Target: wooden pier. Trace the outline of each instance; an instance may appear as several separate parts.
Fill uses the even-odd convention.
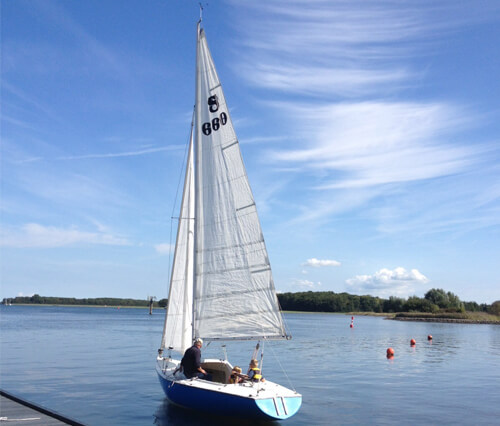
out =
[[[6,422],[10,423],[34,426],[55,426],[66,425],[85,426],[84,424],[64,416],[54,411],[45,408],[24,400],[0,389],[0,423]]]

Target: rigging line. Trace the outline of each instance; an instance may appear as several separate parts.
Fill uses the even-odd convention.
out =
[[[174,199],[174,202],[172,208],[170,226],[169,246],[172,247],[173,223],[175,219],[174,214],[176,210],[177,201],[183,173],[185,163],[187,168],[187,157],[191,138],[192,130],[194,126],[195,111],[195,107],[193,107],[193,113],[187,142],[185,146],[184,159],[181,165],[176,192]],[[171,268],[173,267],[171,258],[172,254],[172,250],[169,250],[169,257],[168,266],[169,264],[168,274],[169,278],[171,275]]]
[[[283,315],[283,310],[279,301],[278,295],[276,294],[275,296],[279,312],[280,312],[283,324],[284,332],[287,337],[287,340],[290,340],[292,337],[292,335],[288,333],[290,329],[287,322],[284,313]],[[273,288],[274,286],[274,281],[273,283]]]
[[[274,351],[272,345],[269,345],[269,347],[275,358],[276,359],[281,370],[284,374],[286,378],[291,389],[296,392],[296,390],[292,383],[290,378],[280,362],[279,358]]]

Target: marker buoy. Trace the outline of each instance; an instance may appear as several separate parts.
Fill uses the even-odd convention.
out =
[[[352,316],[351,319],[350,328],[351,328],[355,327],[353,326],[354,316]]]
[[[387,358],[391,358],[394,357],[394,353],[395,353],[393,348],[388,348],[387,351]]]
[[[416,344],[416,343],[415,339],[411,339],[410,342],[411,346],[415,346]]]
[[[428,335],[427,337],[429,341],[433,339],[432,335]]]

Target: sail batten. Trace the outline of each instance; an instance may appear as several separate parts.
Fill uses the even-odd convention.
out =
[[[235,142],[230,143],[227,145],[222,147],[222,148],[220,149],[225,150],[239,143],[238,140],[233,141]]]

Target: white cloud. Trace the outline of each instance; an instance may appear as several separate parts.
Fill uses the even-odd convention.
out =
[[[77,160],[84,159],[105,158],[128,157],[145,155],[164,151],[168,151],[182,149],[184,148],[184,146],[176,145],[164,147],[150,147],[139,150],[134,151],[130,151],[118,153],[108,153],[94,154],[78,155],[59,157],[55,160]]]
[[[154,246],[157,253],[162,254],[160,255],[165,255],[169,254],[173,252],[173,246],[170,244],[166,243],[162,243]]]
[[[315,282],[308,280],[295,280],[291,283],[294,287],[298,287],[302,289],[313,289],[321,286],[321,282]]]
[[[304,266],[308,266],[317,268],[321,267],[330,266],[339,266],[342,264],[341,263],[335,260],[320,260],[315,258],[311,258],[306,261],[303,265]]]
[[[358,0],[330,3],[323,0],[293,1],[276,0],[272,2],[256,1],[244,4],[248,12],[242,15],[246,25],[237,25],[243,36],[239,38],[246,48],[235,68],[251,85],[267,89],[259,99],[282,113],[282,121],[292,137],[286,146],[273,145],[279,149],[268,156],[277,171],[300,176],[301,183],[317,190],[296,198],[298,214],[294,222],[324,223],[339,213],[363,209],[382,197],[389,198],[387,191],[404,189],[410,185],[432,179],[462,175],[476,169],[484,170],[481,164],[494,155],[481,138],[482,132],[474,132],[474,140],[466,140],[471,129],[482,127],[488,119],[480,108],[457,105],[456,99],[440,100],[441,91],[430,92],[433,82],[433,69],[425,68],[429,57],[434,58],[453,33],[484,21],[492,21],[498,17],[498,6],[486,4],[487,13],[470,13],[474,3],[466,1],[461,3],[446,1],[437,5],[431,2],[386,2],[362,3]],[[423,88],[424,96],[411,97],[416,88]],[[283,91],[287,96],[283,102],[274,102],[280,95]],[[490,182],[483,191],[490,194]],[[446,13],[447,20],[438,18]]]
[[[404,70],[390,70],[344,69],[331,69],[327,67],[312,67],[296,66],[292,68],[279,64],[269,65],[261,64],[248,70],[248,78],[255,85],[287,92],[295,92],[308,93],[313,95],[329,93],[348,97],[380,91],[380,86],[384,84],[390,85],[390,91],[393,91],[409,78],[409,72]]]
[[[234,66],[253,84],[257,86],[298,93],[313,93],[317,95],[336,93],[347,96],[383,91],[384,95],[403,86],[419,84],[421,72],[412,71],[415,65],[411,59],[434,54],[440,46],[443,38],[451,34],[463,25],[493,19],[497,13],[470,14],[470,5],[453,3],[436,5],[425,2],[378,2],[342,1],[330,2],[309,0],[289,2],[276,0],[272,2],[257,1],[247,2],[244,6],[237,2],[238,11],[247,7],[248,13],[239,14],[245,22],[236,24],[244,36],[238,38],[244,46],[241,63]],[[441,14],[446,14],[447,20],[440,19]],[[494,6],[485,6],[495,13]]]
[[[335,104],[280,106],[281,110],[286,107],[292,116],[303,118],[295,122],[309,123],[297,130],[300,134],[307,135],[310,142],[308,147],[303,149],[275,151],[274,158],[283,162],[301,165],[300,169],[312,171],[319,170],[331,173],[325,176],[319,188],[323,189],[372,187],[377,185],[415,181],[438,177],[464,171],[485,151],[486,147],[465,147],[447,142],[447,137],[458,129],[463,129],[473,116],[470,112],[444,103],[368,101]]]
[[[125,238],[119,237],[103,232],[90,232],[78,230],[76,227],[70,228],[60,228],[52,226],[45,226],[34,223],[28,223],[17,229],[2,229],[0,233],[1,235],[1,245],[6,247],[29,248],[50,248],[85,244],[110,245],[122,246],[131,244]]]
[[[353,278],[345,280],[350,290],[357,294],[369,294],[382,297],[396,296],[401,297],[407,297],[415,294],[416,286],[428,283],[428,278],[415,268],[408,271],[402,267],[398,267],[392,270],[385,268],[379,270],[372,275],[359,275]]]

